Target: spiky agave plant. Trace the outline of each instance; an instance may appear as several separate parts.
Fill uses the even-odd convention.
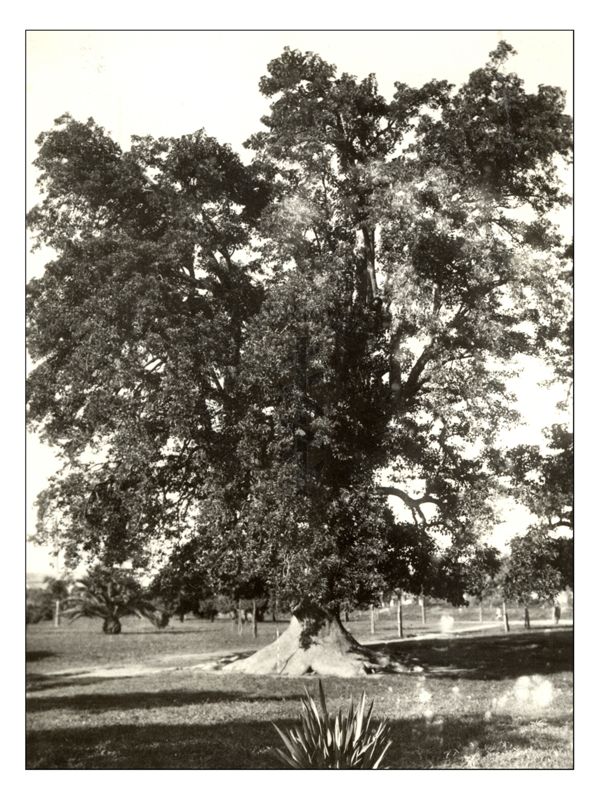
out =
[[[76,619],[83,617],[99,618],[103,620],[102,631],[107,634],[117,634],[121,632],[121,618],[132,615],[149,620],[155,627],[164,628],[168,624],[169,616],[144,596],[143,590],[133,577],[119,570],[110,570],[99,567],[89,571],[88,576],[77,581],[64,616],[72,622]]]
[[[366,712],[366,696],[364,691],[355,709],[353,699],[347,711],[340,709],[336,715],[329,714],[322,684],[319,680],[320,711],[312,697],[305,688],[306,698],[302,699],[301,723],[284,733],[278,726],[274,725],[287,750],[276,748],[275,753],[279,760],[295,769],[379,769],[385,754],[391,744],[388,726],[381,721],[376,728],[372,719],[373,701]]]

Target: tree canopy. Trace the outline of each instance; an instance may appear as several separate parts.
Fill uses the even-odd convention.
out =
[[[441,534],[458,553],[474,545],[495,522],[491,499],[499,468],[498,433],[515,419],[507,383],[515,356],[526,354],[565,364],[570,354],[564,319],[570,296],[568,245],[548,219],[550,211],[568,202],[560,182],[560,165],[570,158],[571,128],[560,89],[542,85],[532,94],[505,65],[513,49],[503,42],[460,88],[440,79],[416,89],[397,81],[392,99],[380,95],[374,75],[359,81],[313,54],[287,49],[269,64],[259,90],[272,101],[261,131],[250,138],[251,164],[203,131],[175,138],[133,137],[130,150],[122,150],[94,120],[79,122],[66,115],[38,139],[41,201],[28,215],[37,243],[55,251],[42,276],[28,285],[28,344],[35,366],[28,383],[30,424],[61,452],[65,466],[39,498],[39,539],[64,547],[67,563],[87,555],[113,565],[130,559],[140,567],[192,541],[199,571],[218,584],[255,578],[292,603],[308,600],[335,611],[343,603],[367,602],[399,575],[416,540],[430,548]],[[400,497],[408,513],[407,522],[397,523],[386,499]]]
[[[573,433],[563,425],[554,425],[547,432],[547,447],[544,453],[538,446],[522,445],[512,449],[508,452],[509,470],[513,486],[513,493],[538,519],[539,523],[548,532],[566,528],[572,530],[574,526],[574,450]]]
[[[512,539],[510,545],[510,553],[501,576],[501,583],[504,597],[528,607],[534,594],[540,601],[551,602],[566,585],[565,574],[561,569],[561,558],[564,554],[555,541],[549,538],[541,531],[532,531],[525,535]]]

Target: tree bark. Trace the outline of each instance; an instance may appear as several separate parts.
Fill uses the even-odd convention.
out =
[[[304,602],[295,608],[288,628],[273,642],[247,658],[235,660],[224,667],[222,671],[247,674],[269,674],[298,675],[313,674],[343,677],[354,677],[384,670],[392,672],[412,672],[411,663],[408,659],[404,662],[392,659],[389,655],[377,652],[359,644],[344,627],[338,614],[330,613],[315,604]]]
[[[506,603],[504,600],[502,603],[502,614],[505,632],[509,632],[510,628],[508,616],[506,607]]]
[[[527,606],[525,606],[524,611],[524,628],[530,631],[531,627],[529,611],[529,610]]]
[[[253,638],[257,638],[258,634],[257,629],[257,616],[256,601],[257,600],[253,599],[252,604],[252,626]]]
[[[122,627],[119,619],[115,617],[109,617],[104,620],[102,629],[105,634],[113,635],[121,633]]]

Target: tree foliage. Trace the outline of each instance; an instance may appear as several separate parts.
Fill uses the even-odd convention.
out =
[[[85,554],[118,564],[129,557],[139,566],[191,541],[213,582],[223,576],[264,581],[269,591],[297,603],[301,597],[333,609],[368,601],[418,560],[436,536],[444,535],[456,554],[473,545],[495,520],[490,500],[498,464],[497,433],[514,418],[506,382],[516,356],[567,352],[556,324],[569,294],[564,243],[546,215],[565,201],[557,167],[570,153],[570,125],[561,91],[544,85],[531,95],[504,63],[513,49],[503,42],[460,88],[438,80],[414,89],[398,81],[391,101],[380,96],[373,74],[363,80],[342,73],[316,55],[287,49],[269,64],[259,88],[272,102],[261,131],[247,142],[255,154],[251,166],[203,132],[176,138],[135,137],[125,152],[92,120],[82,124],[66,116],[38,139],[41,201],[28,216],[38,242],[56,251],[43,276],[29,284],[29,347],[36,366],[29,381],[29,415],[33,426],[63,454],[65,467],[39,499],[41,540],[52,530],[70,562]],[[397,524],[386,501],[391,493],[402,500],[410,521]]]
[[[509,453],[510,471],[514,495],[525,504],[548,532],[561,528],[568,528],[572,530],[574,526],[574,449],[573,434],[563,425],[554,425],[548,432],[548,446],[545,453],[539,447],[523,445],[513,449]]]
[[[56,603],[64,601],[68,598],[71,586],[71,581],[66,578],[58,578],[49,576],[45,578],[41,587],[27,588],[26,605],[26,619],[27,623],[35,623],[45,620],[52,620],[56,612]]]
[[[525,606],[529,605],[534,594],[541,602],[553,602],[556,596],[565,585],[564,579],[559,566],[559,554],[555,542],[542,531],[533,530],[523,536],[512,538],[510,545],[510,553],[502,577],[502,588],[505,599],[513,601]]]
[[[72,622],[82,617],[103,619],[103,633],[116,634],[121,632],[121,618],[129,616],[133,616],[150,621],[156,628],[163,628],[168,624],[169,616],[149,599],[136,579],[125,571],[98,566],[89,571],[87,575],[76,582],[68,603],[64,616]]]

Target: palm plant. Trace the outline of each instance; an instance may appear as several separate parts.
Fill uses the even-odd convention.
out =
[[[102,630],[106,634],[119,634],[122,628],[120,620],[124,617],[134,615],[148,620],[157,628],[167,627],[169,615],[144,596],[144,591],[135,578],[121,570],[111,570],[100,566],[91,570],[86,577],[78,580],[69,600],[69,606],[64,615],[72,622],[76,619],[83,617],[99,618],[103,620]]]
[[[387,726],[383,721],[376,727],[372,720],[373,702],[365,714],[366,698],[364,691],[356,709],[352,700],[348,711],[339,710],[336,716],[329,714],[322,685],[319,680],[320,712],[306,688],[306,698],[302,700],[301,724],[284,732],[274,725],[287,750],[276,749],[275,754],[279,760],[295,769],[378,769],[391,743]]]

